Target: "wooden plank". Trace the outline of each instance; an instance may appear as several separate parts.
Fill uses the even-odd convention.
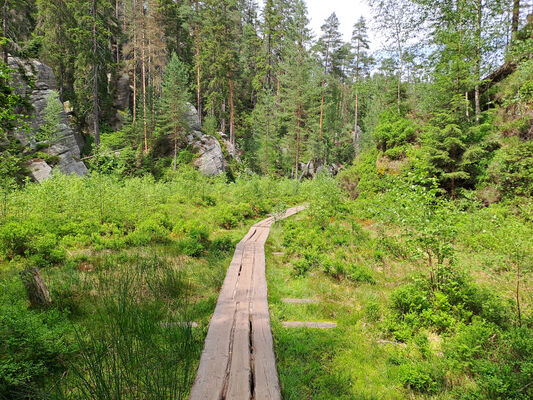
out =
[[[282,323],[284,327],[289,328],[309,328],[326,329],[338,327],[336,323],[326,322],[311,322],[291,321],[287,321]]]
[[[191,391],[189,400],[220,400],[223,392],[226,379],[226,373],[229,357],[229,350],[235,314],[235,304],[231,301],[224,301],[218,303],[210,323],[195,382]]]
[[[244,400],[250,400],[251,396],[251,388],[250,381],[251,377],[250,348],[250,330],[249,307],[249,302],[239,302],[236,320],[235,333],[233,339],[233,344],[231,361],[227,385],[227,391],[223,397],[227,399]]]
[[[270,227],[275,221],[274,217],[269,217],[253,226],[242,240],[237,244],[233,259],[229,267],[210,323],[195,382],[191,391],[190,400],[252,399],[261,400],[279,400],[281,396],[274,355],[267,296],[267,286],[265,274],[265,260],[264,245],[269,235]],[[293,215],[303,208],[297,207],[286,211],[282,218]]]
[[[261,246],[261,251],[256,253],[256,261],[254,267],[254,286],[252,296],[252,338],[254,370],[254,399],[267,399],[278,400],[281,398],[281,394],[274,353],[267,297],[267,285],[265,272],[266,264],[264,246]]]
[[[307,304],[318,303],[318,300],[314,299],[305,299],[287,298],[283,298],[282,301],[283,303],[294,304]]]

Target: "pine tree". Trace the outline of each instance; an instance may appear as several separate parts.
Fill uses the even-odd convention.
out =
[[[159,127],[164,134],[172,134],[174,143],[174,150],[173,169],[176,170],[177,164],[177,154],[178,144],[180,137],[188,128],[186,117],[188,109],[189,92],[188,91],[188,77],[186,67],[174,52],[165,70],[162,86],[162,94],[159,109],[159,116],[158,123]]]
[[[335,13],[332,13],[321,27],[323,33],[317,44],[318,50],[322,57],[323,69],[323,73],[322,90],[320,111],[319,132],[319,141],[321,144],[323,137],[324,112],[325,94],[325,88],[328,74],[339,66],[335,62],[335,54],[338,52],[342,45],[341,35],[339,31],[340,23]]]
[[[369,73],[369,65],[371,60],[368,54],[368,51],[370,47],[369,43],[367,27],[365,18],[362,16],[354,26],[351,43],[354,51],[354,62],[353,66],[354,80],[355,103],[354,108],[354,122],[353,143],[356,153],[359,149],[359,105],[360,83],[361,79],[367,74]]]
[[[293,157],[291,173],[296,180],[299,175],[302,156],[304,152],[305,138],[310,135],[311,123],[309,109],[313,92],[312,71],[311,60],[307,49],[311,41],[311,34],[308,25],[307,10],[304,2],[299,0],[294,3],[293,20],[288,28],[286,45],[285,50],[286,54],[281,65],[281,71],[282,105],[286,115],[286,123],[287,139],[285,143]]]
[[[43,111],[43,119],[44,123],[40,126],[39,130],[36,135],[36,139],[40,141],[46,141],[48,144],[49,149],[56,138],[59,131],[59,125],[62,121],[63,104],[60,101],[58,92],[52,91],[46,100],[46,105]]]
[[[37,13],[38,23],[36,31],[42,38],[42,43],[41,58],[53,67],[59,84],[59,97],[61,101],[65,101],[65,85],[71,86],[73,80],[71,65],[74,61],[74,45],[70,39],[68,31],[76,27],[76,22],[73,15],[64,0],[37,0]],[[69,91],[73,92],[70,86]]]

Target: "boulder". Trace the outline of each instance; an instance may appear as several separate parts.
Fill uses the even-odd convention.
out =
[[[200,120],[198,113],[196,109],[192,104],[188,103],[187,102],[188,109],[187,113],[185,117],[187,121],[187,123],[189,127],[192,131],[201,131],[202,128]]]
[[[57,87],[55,77],[52,68],[35,59],[24,60],[16,57],[9,57],[9,67],[15,71],[12,77],[12,83],[18,93],[24,96],[28,95],[33,108],[30,114],[30,134],[20,132],[16,133],[17,138],[25,145],[35,150],[40,143],[36,140],[35,135],[44,122],[44,110],[49,96]],[[70,126],[67,114],[64,110],[61,115],[62,122],[59,126],[58,132],[52,144],[41,150],[53,156],[59,156],[59,163],[54,168],[66,174],[86,175],[87,167],[79,160],[81,139]],[[39,177],[34,176],[39,182],[47,168],[42,164],[34,166],[41,172],[35,172]]]
[[[188,142],[198,154],[198,158],[194,162],[195,166],[204,174],[210,176],[216,176],[226,171],[228,164],[224,156],[221,145],[217,139],[210,135],[206,135],[198,131],[194,131],[186,137]]]
[[[30,171],[31,176],[38,182],[40,183],[51,176],[52,172],[52,169],[45,161],[38,160],[34,161],[28,166]]]

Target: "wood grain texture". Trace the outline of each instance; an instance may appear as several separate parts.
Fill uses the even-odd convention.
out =
[[[274,354],[267,295],[267,285],[265,273],[266,265],[264,247],[269,235],[271,226],[275,221],[289,217],[305,209],[306,205],[289,209],[277,217],[272,216],[255,224],[238,244],[226,275],[214,313],[211,319],[195,382],[191,391],[189,400],[277,400],[281,398],[280,389]]]

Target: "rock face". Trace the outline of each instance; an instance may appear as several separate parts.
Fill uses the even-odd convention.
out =
[[[116,80],[116,90],[114,95],[113,106],[114,115],[110,121],[111,127],[115,130],[121,130],[124,120],[124,112],[129,109],[130,103],[130,98],[132,90],[130,86],[130,76],[126,73],[122,73]]]
[[[30,116],[31,125],[29,134],[21,133],[16,134],[17,138],[24,144],[36,149],[38,145],[35,135],[44,121],[44,109],[47,103],[47,99],[57,87],[53,70],[48,66],[35,59],[25,60],[15,57],[9,57],[9,67],[15,71],[12,78],[13,85],[18,93],[29,96],[30,101],[34,109]],[[36,180],[41,181],[49,176],[54,168],[65,174],[72,174],[83,175],[87,173],[87,168],[80,160],[80,146],[75,133],[69,125],[67,114],[63,111],[61,115],[62,122],[59,126],[58,133],[51,145],[46,147],[42,151],[59,158],[59,162],[53,169],[43,161],[33,163],[30,167]]]
[[[186,118],[191,131],[186,138],[187,143],[197,152],[199,156],[194,162],[196,167],[204,174],[210,176],[215,176],[227,171],[228,165],[219,142],[214,136],[204,134],[200,131],[201,125],[197,111],[193,105],[189,104],[189,111]]]
[[[40,183],[46,179],[50,176],[52,172],[52,168],[44,161],[33,161],[29,166],[30,172],[31,170],[31,175],[36,181]]]
[[[299,168],[298,177],[305,178],[309,178],[314,179],[321,172],[325,170],[332,176],[336,176],[344,167],[341,163],[334,163],[330,165],[325,166],[321,164],[317,164],[312,159],[308,164],[302,163],[299,164]]]
[[[216,176],[226,171],[228,165],[222,151],[219,141],[213,136],[202,134],[199,132],[194,132],[194,138],[192,144],[193,148],[198,152],[199,156],[195,161],[195,165],[203,174],[210,176]]]

